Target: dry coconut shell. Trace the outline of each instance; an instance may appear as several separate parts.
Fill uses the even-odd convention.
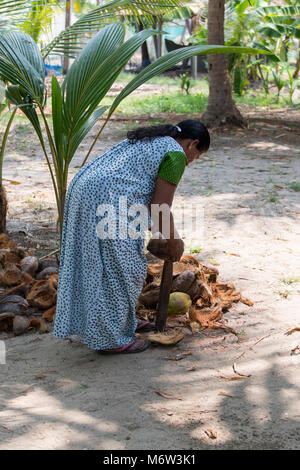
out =
[[[5,265],[5,269],[1,272],[0,279],[5,285],[10,286],[16,285],[22,282],[22,273],[20,269],[14,264],[8,263],[10,264]]]
[[[54,306],[44,312],[42,316],[44,319],[50,322],[52,322],[54,319],[56,312],[56,306]]]
[[[0,313],[9,312],[14,314],[15,315],[21,315],[25,313],[28,308],[28,303],[23,297],[16,295],[8,295],[10,296],[6,296],[0,300]]]
[[[192,301],[193,301],[198,298],[200,294],[199,294],[201,287],[201,281],[195,280],[195,281],[191,286],[187,292],[187,293],[190,297]]]
[[[53,285],[53,281],[50,279],[46,280],[42,280],[36,281],[27,296],[27,300],[30,306],[39,308],[43,309],[47,309],[55,305],[56,301],[57,292]]]
[[[26,330],[27,330],[30,325],[30,321],[28,317],[24,316],[15,316],[15,317],[13,320],[13,331],[16,336],[21,334]]]
[[[36,277],[37,280],[46,279],[48,276],[59,273],[58,272],[58,267],[50,266],[40,272]]]
[[[142,290],[142,293],[145,293],[149,291],[154,289],[159,288],[159,284],[155,282],[150,282],[149,284],[145,284],[145,285]]]
[[[38,271],[39,272],[40,272],[49,267],[51,267],[58,268],[58,264],[56,259],[54,258],[44,258],[46,259],[39,260]]]
[[[157,305],[159,297],[159,288],[156,288],[145,293],[141,293],[138,299],[138,301],[144,305],[144,306],[149,308],[154,307]]]
[[[32,276],[34,276],[37,271],[39,263],[38,258],[34,256],[27,256],[23,258],[21,262],[21,269],[23,273],[27,273],[31,275]]]
[[[181,274],[180,274],[173,279],[172,288],[172,292],[179,292],[188,293],[188,292],[192,285],[195,281],[195,275],[193,271],[188,270]]]
[[[184,338],[184,335],[181,328],[177,329],[174,329],[170,331],[166,332],[149,333],[149,334],[142,336],[144,337],[149,341],[153,343],[155,343],[163,345],[174,345],[176,344]]]
[[[26,298],[27,295],[31,289],[35,281],[34,281],[33,277],[32,280],[28,282],[23,282],[19,285],[7,290],[6,295],[17,295]]]

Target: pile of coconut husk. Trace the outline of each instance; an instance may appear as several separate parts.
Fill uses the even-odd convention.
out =
[[[56,258],[50,257],[38,258],[29,254],[25,249],[19,246],[5,234],[0,234],[0,331],[13,332],[16,336],[33,328],[37,329],[41,332],[49,332],[55,315],[57,294],[58,272],[58,262]],[[199,262],[196,258],[190,255],[184,255],[179,262],[173,264],[173,277],[172,292],[188,294],[190,300],[188,311],[183,315],[173,315],[168,318],[167,326],[176,330],[180,327],[185,326],[189,327],[193,332],[208,328],[221,328],[234,332],[234,330],[222,322],[223,314],[229,310],[234,302],[242,302],[249,306],[254,304],[248,299],[244,298],[231,282],[222,282],[218,280],[219,271],[213,266]],[[136,313],[139,318],[153,321],[157,312],[157,306],[159,294],[163,262],[156,258],[149,261],[147,274],[142,291],[137,304]]]
[[[186,314],[182,315],[171,315],[167,321],[167,327],[186,326],[190,327],[193,332],[199,330],[217,328],[222,328],[234,333],[234,330],[222,322],[223,314],[229,310],[234,302],[242,302],[249,306],[254,305],[252,301],[243,297],[241,293],[235,289],[234,283],[228,282],[222,282],[218,280],[219,272],[214,266],[208,264],[200,263],[194,256],[188,255],[184,255],[179,262],[173,263],[173,280],[171,292],[181,292],[189,295],[191,300],[191,304]],[[147,275],[144,285],[137,307],[137,317],[147,320],[154,321],[157,310],[161,278],[163,267],[163,262],[157,260],[148,264]]]
[[[16,336],[27,330],[34,328],[44,332],[50,331],[45,320],[52,321],[55,314],[55,309],[57,293],[58,273],[58,264],[56,258],[51,258],[39,259],[35,256],[30,256],[25,249],[19,246],[5,234],[0,234],[0,331],[12,331]]]

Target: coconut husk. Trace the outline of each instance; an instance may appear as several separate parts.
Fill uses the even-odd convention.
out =
[[[194,272],[190,270],[186,270],[184,273],[179,274],[179,275],[174,277],[172,285],[172,292],[179,292],[188,293],[192,286],[196,281],[196,277]]]
[[[13,320],[13,332],[15,335],[16,336],[21,334],[27,330],[30,325],[30,321],[28,317],[24,316],[15,316],[15,317]]]
[[[45,258],[41,260],[39,260],[38,268],[38,272],[40,272],[49,267],[51,267],[58,268],[58,264],[56,259],[54,258]]]
[[[35,282],[33,278],[30,279],[32,280],[23,282],[22,283],[6,291],[6,295],[18,295],[22,297],[26,298],[34,283]]]
[[[37,274],[36,278],[37,280],[46,279],[50,276],[51,276],[58,273],[58,268],[54,266],[49,266]]]
[[[9,236],[4,233],[1,233],[0,236],[0,249],[7,249],[7,248],[17,251],[17,246],[15,242],[9,238]]]
[[[17,267],[17,265],[11,263],[7,263],[9,264],[6,264],[0,275],[0,279],[2,283],[8,286],[13,286],[21,283],[22,281],[22,274],[21,270]]]
[[[57,292],[54,286],[54,281],[50,279],[46,280],[42,280],[36,281],[27,296],[27,300],[30,306],[39,308],[44,310],[49,308],[53,306],[56,302]]]
[[[41,332],[39,333],[45,333],[49,332],[49,329],[47,325],[43,319],[36,317],[37,318],[33,318],[30,320],[29,329],[35,328]]]
[[[52,322],[54,320],[56,312],[56,306],[54,306],[44,312],[42,316],[44,319],[50,322]]]
[[[147,292],[140,294],[138,301],[146,307],[152,308],[150,307],[156,307],[157,304],[159,299],[159,288],[155,288],[155,289],[150,290]]]
[[[165,332],[153,333],[149,333],[145,335],[143,335],[143,339],[144,338],[153,343],[154,343],[162,345],[174,345],[181,341],[184,337],[184,334],[182,333],[182,329],[175,328],[175,329]]]
[[[239,291],[236,290],[233,282],[222,282],[218,281],[219,270],[213,266],[201,263],[193,255],[184,255],[179,262],[173,264],[173,280],[172,291],[185,292],[191,297],[192,303],[188,316],[188,322],[193,323],[195,332],[195,324],[199,325],[200,329],[210,328],[225,327],[220,323],[216,323],[222,320],[223,314],[231,308],[233,303],[241,301],[247,305],[252,306],[253,302],[249,299],[244,298]],[[163,262],[148,265],[147,276],[152,278],[152,286],[144,286],[144,293],[151,297],[151,292],[156,291],[151,287],[160,284],[161,277],[163,266]],[[139,309],[138,314],[142,314],[145,319],[146,315],[147,307],[154,309],[154,302],[151,306],[145,304]],[[155,311],[148,314],[148,317],[155,315]],[[143,302],[144,298],[139,300]],[[230,327],[226,329],[229,331]],[[188,283],[193,280],[190,284]]]
[[[0,250],[0,257],[2,265],[11,264],[16,264],[19,268],[22,259],[19,253],[9,248],[5,248]]]
[[[21,271],[24,273],[28,273],[29,275],[34,276],[38,269],[39,262],[37,257],[35,256],[27,256],[23,258],[21,262]]]
[[[8,295],[10,296],[6,296],[0,300],[0,313],[9,312],[14,314],[15,315],[20,315],[25,314],[28,308],[28,303],[23,297],[16,295]]]
[[[16,316],[12,313],[1,313],[0,316],[0,331],[8,331],[12,329],[14,317]]]

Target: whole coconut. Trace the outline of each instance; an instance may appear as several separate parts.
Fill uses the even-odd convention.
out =
[[[170,297],[168,307],[168,315],[176,315],[183,314],[187,313],[191,305],[191,299],[189,295],[185,293],[181,292],[175,292],[170,294]]]

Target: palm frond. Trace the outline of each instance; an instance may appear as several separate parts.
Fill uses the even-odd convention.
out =
[[[0,0],[0,31],[1,33],[9,31],[17,30],[20,25],[26,20],[26,17],[32,8],[34,4],[36,8],[41,8],[45,6],[48,2],[48,0]]]
[[[77,147],[74,143],[86,135],[84,126],[87,130],[86,123],[89,119],[88,127],[98,117],[95,113],[100,102],[104,98],[119,74],[128,61],[148,37],[158,33],[153,30],[146,30],[139,32],[123,43],[125,33],[125,29],[123,23],[115,23],[105,27],[90,41],[77,58],[70,69],[63,85],[63,127],[66,137],[70,141],[71,157]]]
[[[28,96],[29,100],[43,102],[45,88],[44,81],[45,72],[41,54],[36,44],[30,36],[24,33],[18,32],[13,32],[0,35],[0,75],[2,79],[14,85],[20,86],[20,93]]]
[[[181,0],[155,0],[155,2],[150,4],[145,0],[113,0],[108,3],[96,8],[85,15],[78,20],[72,25],[64,30],[55,38],[41,51],[44,59],[51,53],[75,57],[79,50],[85,45],[88,38],[106,24],[115,21],[120,21],[127,15],[135,17],[144,24],[153,24],[153,16],[161,16],[169,14],[176,8],[181,6]]]

